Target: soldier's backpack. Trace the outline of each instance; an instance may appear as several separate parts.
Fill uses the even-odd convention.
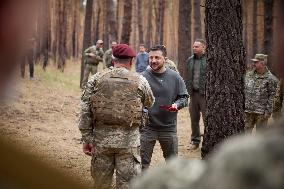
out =
[[[139,99],[137,94],[138,88],[138,83],[139,77],[136,73],[132,73],[125,70],[119,69],[115,69],[103,75],[98,81],[95,87],[96,93],[91,97],[92,107],[94,118],[95,124],[104,125],[111,125],[127,127],[139,126],[141,122],[142,110],[142,105],[140,97]]]

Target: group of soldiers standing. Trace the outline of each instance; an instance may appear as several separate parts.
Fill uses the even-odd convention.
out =
[[[178,111],[190,103],[189,109],[191,121],[191,128],[192,132],[188,150],[198,150],[201,139],[200,124],[200,118],[205,116],[205,107],[206,57],[205,53],[206,45],[205,41],[201,39],[196,39],[193,45],[193,55],[187,59],[187,68],[188,78],[184,81],[173,62],[167,58],[167,51],[165,45],[155,45],[147,53],[145,45],[141,44],[137,56],[128,45],[113,42],[111,48],[104,53],[102,49],[103,41],[98,39],[96,45],[85,50],[85,70],[83,82],[83,93],[81,99],[81,111],[79,123],[79,128],[82,134],[83,150],[85,154],[92,156],[91,171],[94,182],[94,188],[111,188],[114,171],[116,175],[116,188],[128,188],[131,179],[149,167],[155,143],[159,141],[165,160],[178,155],[177,118]],[[263,54],[256,54],[253,60],[253,69],[247,72],[245,79],[245,116],[245,132],[250,134],[255,124],[257,129],[265,127],[273,111],[273,103],[278,81],[266,67],[267,56]],[[103,61],[105,69],[97,73],[97,65]],[[136,72],[131,71],[134,62],[136,56]],[[94,75],[88,80],[90,72]]]

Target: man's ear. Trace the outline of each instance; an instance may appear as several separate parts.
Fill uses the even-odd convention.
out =
[[[131,58],[130,62],[130,66],[132,66],[134,61],[134,58]]]

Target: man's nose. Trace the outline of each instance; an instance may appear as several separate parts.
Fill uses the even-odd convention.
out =
[[[151,59],[151,62],[156,62],[156,58],[152,58],[154,59]]]

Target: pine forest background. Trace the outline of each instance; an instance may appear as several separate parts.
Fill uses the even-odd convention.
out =
[[[137,51],[140,43],[144,43],[146,47],[150,47],[155,44],[163,44],[167,47],[168,53],[168,57],[177,63],[182,76],[186,75],[184,74],[185,59],[191,55],[191,47],[195,38],[205,38],[205,26],[204,22],[205,16],[205,0],[98,0],[41,0],[41,6],[37,14],[37,22],[34,29],[34,35],[36,39],[36,57],[37,61],[42,60],[44,69],[49,64],[53,63],[63,71],[66,66],[67,59],[80,60],[82,56],[82,50],[93,44],[99,39],[104,40],[104,50],[107,50],[111,41],[116,41],[120,43],[127,43]],[[274,34],[277,29],[275,23],[277,16],[274,10],[280,0],[242,0],[242,5],[243,39],[246,52],[246,62],[249,63],[249,59],[253,57],[255,53],[265,53],[269,55],[269,66],[273,71],[273,42],[275,41]]]

